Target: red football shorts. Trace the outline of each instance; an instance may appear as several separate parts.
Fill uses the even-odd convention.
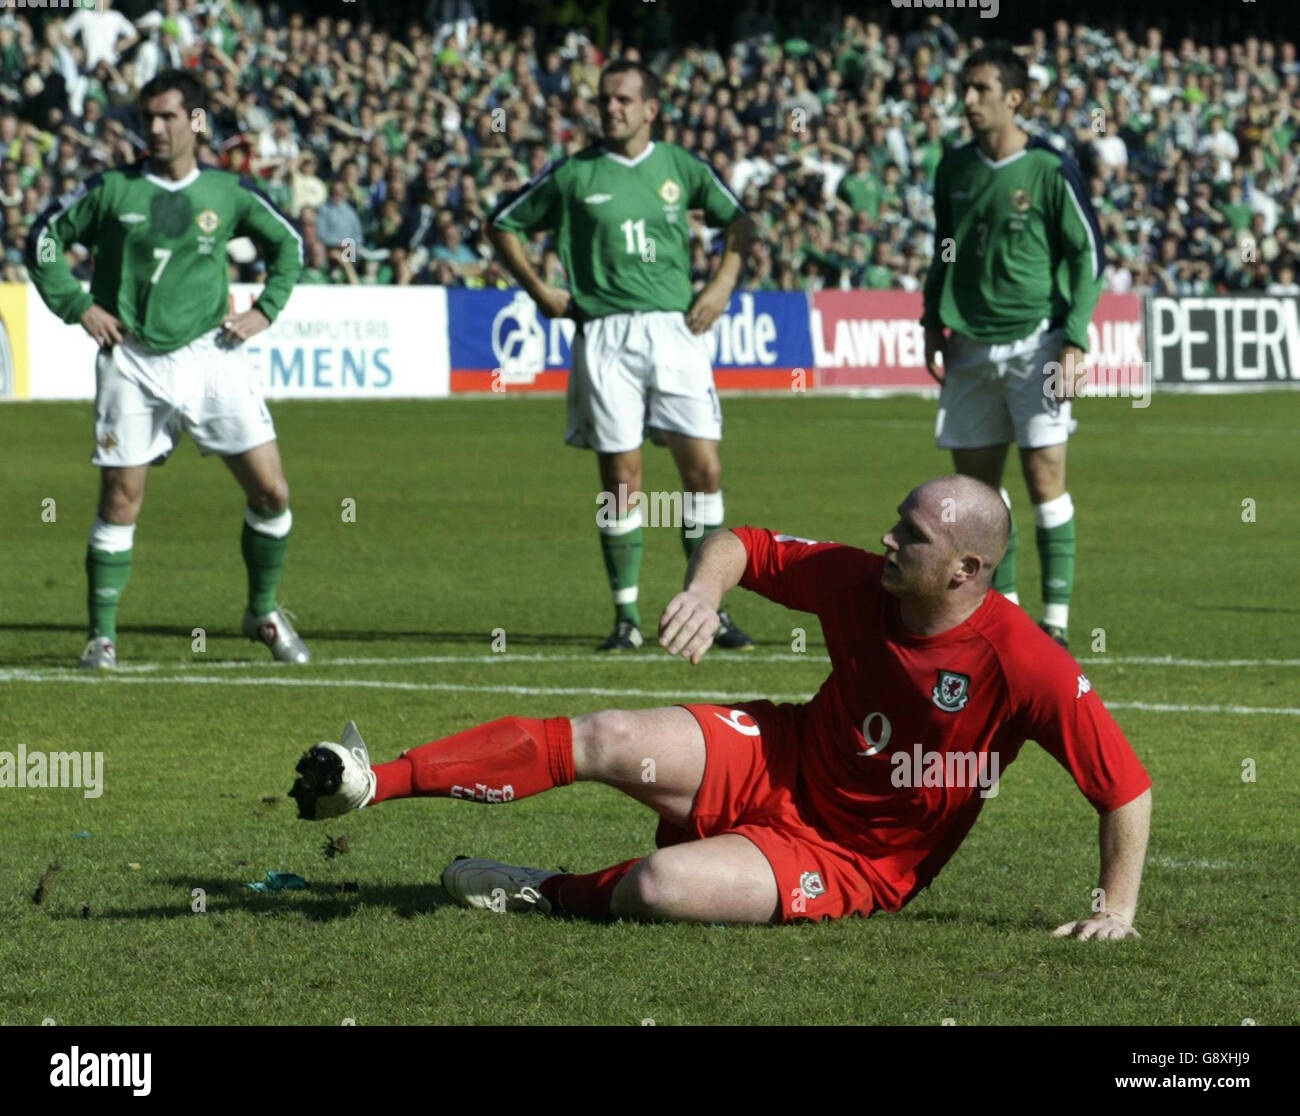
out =
[[[754,700],[729,706],[684,705],[702,727],[706,744],[706,767],[686,828],[661,821],[655,836],[658,847],[725,834],[739,834],[751,841],[766,856],[779,886],[782,922],[833,919],[853,914],[869,915],[876,907],[865,858],[848,850],[795,800],[799,748],[793,706]]]

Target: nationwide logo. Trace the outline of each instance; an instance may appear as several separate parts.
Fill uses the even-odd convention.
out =
[[[495,315],[491,334],[493,349],[504,383],[532,383],[545,366],[546,331],[537,319],[536,306],[524,291],[520,291]]]
[[[969,701],[969,677],[955,672],[940,669],[937,682],[932,692],[933,703],[941,710],[952,713],[962,710]]]
[[[820,874],[816,872],[803,872],[800,878],[800,889],[808,899],[813,899],[825,893],[826,888]]]
[[[217,213],[211,209],[207,209],[199,213],[196,219],[196,223],[203,233],[210,235],[216,230],[220,223],[220,219]]]
[[[147,216],[143,214],[134,212],[128,212],[120,215],[119,219],[121,223],[129,225],[141,222],[147,220]]]
[[[583,199],[585,204],[594,205],[602,204],[612,199],[612,194],[596,193]]]
[[[669,205],[674,205],[680,200],[682,192],[680,186],[671,178],[666,180],[661,186],[658,191],[659,195],[664,202]]]

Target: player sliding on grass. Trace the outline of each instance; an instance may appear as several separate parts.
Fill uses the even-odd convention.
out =
[[[707,533],[725,522],[719,449],[723,426],[705,335],[726,307],[741,269],[750,236],[750,221],[737,199],[706,163],[677,145],[651,140],[651,128],[659,113],[658,76],[638,62],[614,62],[605,69],[599,82],[603,140],[573,157],[552,164],[493,214],[488,233],[505,265],[547,318],[576,317],[568,395],[567,444],[596,451],[605,498],[597,523],[615,610],[614,628],[599,650],[629,652],[643,645],[637,588],[642,554],[642,507],[631,502],[642,490],[642,443],[648,430],[654,443],[669,447],[683,482],[682,542],[689,558]],[[691,289],[688,210],[703,209],[710,227],[726,227],[725,250],[715,276],[696,294]],[[543,230],[553,231],[570,290],[550,286],[532,269],[519,237]],[[716,646],[751,651],[753,642],[723,611]]]
[[[243,633],[268,645],[277,661],[306,662],[310,653],[275,602],[292,520],[275,430],[241,343],[265,329],[286,304],[302,266],[301,240],[295,230],[249,179],[197,163],[195,125],[204,89],[196,76],[179,70],[158,74],[141,90],[141,111],[148,132],[149,156],[132,165],[94,175],[52,204],[31,228],[27,261],[33,283],[52,312],[69,324],[79,322],[97,344],[94,464],[101,467],[101,493],[85,559],[88,583],[89,639],[78,665],[88,668],[115,668],[117,611],[130,571],[135,525],[141,511],[149,465],[163,463],[187,430],[203,454],[220,454],[247,495],[241,546],[250,584]],[[268,255],[267,284],[252,309],[239,314],[229,313],[227,242],[244,234],[261,241]],[[71,274],[63,250],[78,242],[90,247],[96,265],[89,293]]]
[[[1151,780],[1074,659],[989,585],[1008,538],[1008,513],[996,489],[966,476],[933,479],[908,495],[883,543],[885,555],[748,528],[713,533],[690,562],[685,589],[669,603],[660,625],[660,645],[697,663],[712,643],[721,596],[737,584],[820,619],[832,664],[830,676],[809,704],[696,705],[543,719],[506,718],[411,749],[392,762],[374,766],[353,724],[341,742],[317,745],[300,760],[293,795],[303,818],[320,819],[396,797],[441,796],[491,803],[511,801],[578,780],[600,781],[623,791],[660,814],[655,853],[583,875],[457,858],[442,875],[447,892],[467,906],[612,917],[765,923],[898,910],[932,880],[964,839],[1001,772],[1032,737],[1066,768],[1100,815],[1102,911],[1058,927],[1056,934],[1103,938],[1131,937],[1148,833]]]

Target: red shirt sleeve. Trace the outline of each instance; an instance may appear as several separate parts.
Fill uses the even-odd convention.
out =
[[[817,614],[854,587],[861,580],[864,561],[872,557],[865,552],[839,543],[810,540],[749,526],[731,528],[747,549],[748,560],[739,585],[789,608]]]
[[[1068,652],[1044,638],[1041,645],[1018,657],[1018,669],[1010,676],[1014,691],[1019,693],[1024,735],[1035,740],[1071,774],[1080,790],[1099,813],[1110,813],[1135,799],[1152,785],[1151,779],[1127,740],[1076,661]]]

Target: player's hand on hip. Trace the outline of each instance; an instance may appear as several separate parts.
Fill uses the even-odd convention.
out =
[[[81,325],[100,348],[110,348],[122,340],[126,332],[122,322],[115,316],[101,307],[92,304],[81,317]]]
[[[944,381],[944,374],[940,373],[937,357],[945,352],[946,338],[943,329],[925,329],[924,334],[925,364],[927,371],[936,382],[942,385]]]
[[[1052,932],[1052,938],[1073,937],[1083,940],[1116,940],[1141,937],[1130,921],[1117,913],[1101,913],[1088,918],[1064,924]]]
[[[547,284],[532,296],[543,316],[549,319],[572,317],[572,299],[568,290]]]
[[[698,335],[708,331],[726,308],[730,298],[730,292],[724,289],[715,282],[711,282],[700,290],[685,316],[686,323],[691,332]]]
[[[659,644],[672,655],[680,655],[693,665],[697,664],[712,645],[713,639],[720,626],[717,610],[704,597],[689,591],[682,591],[670,600],[659,623]]]
[[[1086,365],[1086,353],[1076,345],[1067,344],[1063,347],[1059,360],[1061,372],[1054,382],[1055,396],[1060,401],[1073,400],[1086,382],[1088,371]]]
[[[232,347],[248,339],[269,327],[271,321],[261,312],[255,308],[229,317],[223,323],[222,332],[218,339],[218,344],[227,347]]]

